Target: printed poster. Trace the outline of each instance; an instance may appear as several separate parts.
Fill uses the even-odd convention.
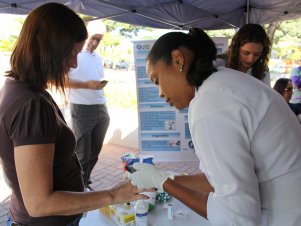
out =
[[[146,74],[146,58],[155,40],[151,40],[147,41],[133,41],[135,69],[137,89],[138,119],[138,134],[139,152],[143,155],[154,155],[154,161],[198,161],[194,149],[188,124],[188,109],[178,110],[166,103],[164,98],[160,98],[158,87],[153,84]],[[218,54],[223,53],[227,47],[227,38],[219,38],[216,40],[216,45],[218,50]]]

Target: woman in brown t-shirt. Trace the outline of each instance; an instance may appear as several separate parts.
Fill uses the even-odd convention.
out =
[[[9,218],[19,224],[26,225],[60,226],[77,225],[82,213],[94,209],[111,204],[128,202],[139,199],[145,199],[146,196],[139,194],[139,190],[129,182],[124,182],[109,190],[87,192],[83,193],[83,183],[80,166],[74,153],[75,145],[75,138],[72,132],[68,127],[60,111],[54,101],[45,89],[49,83],[64,93],[65,76],[70,69],[77,66],[77,54],[81,51],[87,36],[86,27],[80,17],[67,7],[56,3],[49,3],[39,7],[31,12],[25,21],[11,58],[11,70],[6,74],[8,78],[0,92],[0,154],[5,174],[12,191],[11,203],[9,210]]]

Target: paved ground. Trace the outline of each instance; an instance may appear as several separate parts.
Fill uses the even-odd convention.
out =
[[[101,153],[99,157],[99,160],[95,168],[92,173],[92,180],[93,182],[91,186],[93,188],[96,190],[100,190],[105,188],[109,188],[123,179],[123,175],[122,166],[120,158],[124,153],[131,152],[137,153],[137,150],[110,144],[105,144]],[[155,163],[160,168],[169,171],[175,171],[181,173],[193,174],[198,172],[198,162],[173,162]],[[10,191],[5,184],[2,174],[2,169],[0,165],[0,215],[0,226],[5,226],[5,222],[9,198]]]

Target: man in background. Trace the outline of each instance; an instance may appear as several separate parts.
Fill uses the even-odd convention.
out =
[[[99,21],[92,21],[87,24],[88,36],[85,45],[81,53],[78,54],[78,67],[70,71],[69,76],[70,95],[69,97],[72,128],[76,137],[76,151],[84,173],[84,184],[88,189],[93,190],[90,186],[92,182],[90,178],[91,173],[98,159],[109,124],[110,120],[106,105],[106,98],[103,89],[105,85],[103,66],[101,57],[95,51],[102,39],[101,24]]]

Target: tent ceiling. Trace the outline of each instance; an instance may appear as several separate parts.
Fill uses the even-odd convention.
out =
[[[263,24],[301,17],[301,0],[59,0],[58,2],[65,4],[79,13],[90,15],[101,19],[105,18],[136,25],[158,28],[173,29],[188,29],[191,27],[198,27],[204,29],[222,29],[232,27],[239,27],[247,22]],[[0,0],[0,13],[21,14],[26,14],[34,8],[49,1],[39,0]]]

